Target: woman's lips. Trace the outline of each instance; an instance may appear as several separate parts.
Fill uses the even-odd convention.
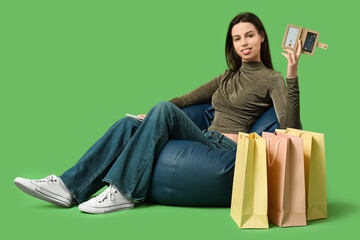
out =
[[[244,55],[246,55],[250,54],[252,49],[250,48],[246,49],[245,49],[241,51]]]

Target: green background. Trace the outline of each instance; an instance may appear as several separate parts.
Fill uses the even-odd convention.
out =
[[[0,34],[1,166],[1,234],[12,239],[63,239],[74,238],[99,239],[103,237],[118,239],[182,239],[186,238],[197,239],[311,239],[343,237],[356,231],[359,221],[359,158],[356,152],[358,148],[358,110],[359,83],[358,78],[358,43],[359,35],[357,21],[358,12],[353,1],[202,1],[100,1],[0,0]],[[14,177],[42,178],[53,173],[59,175],[73,165],[96,140],[100,138],[111,125],[127,113],[137,114],[146,113],[157,103],[186,93],[223,73],[227,67],[224,54],[225,38],[228,25],[234,16],[243,11],[251,11],[258,15],[265,25],[269,38],[274,69],[286,76],[287,61],[281,54],[281,43],[287,23],[321,32],[318,40],[329,45],[327,50],[317,48],[313,56],[301,55],[298,72],[301,96],[301,119],[305,130],[325,133],[328,206],[328,219],[309,222],[307,227],[280,228],[273,225],[267,230],[240,230],[229,215],[230,208],[171,207],[144,203],[132,210],[102,215],[83,214],[75,207],[66,209],[29,197],[17,189],[13,183]]]

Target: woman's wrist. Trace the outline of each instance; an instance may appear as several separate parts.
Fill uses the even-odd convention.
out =
[[[298,75],[287,75],[287,77],[285,78],[290,79],[294,79],[298,78]]]
[[[297,78],[297,69],[290,69],[292,68],[288,69],[287,68],[287,72],[286,77],[290,79],[293,78]]]

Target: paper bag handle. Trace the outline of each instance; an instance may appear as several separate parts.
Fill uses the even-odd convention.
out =
[[[297,132],[297,131],[294,133],[298,133],[298,137],[301,137],[303,134],[303,132]],[[288,129],[286,133],[288,134],[290,131]],[[294,131],[293,130],[293,132],[294,132]]]
[[[276,157],[280,142],[280,140],[279,140],[276,142],[274,155],[271,164],[270,162],[270,158],[269,154],[270,150],[270,139],[267,139],[266,146],[267,144],[267,155],[268,163],[269,167],[273,167],[272,166]]]
[[[286,130],[282,133],[286,134],[289,134],[290,130]],[[298,137],[301,137],[303,134],[303,132],[299,132],[298,135],[299,133]],[[276,132],[275,131],[275,133],[276,133]]]

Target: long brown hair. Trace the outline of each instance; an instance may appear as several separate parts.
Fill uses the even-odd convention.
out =
[[[233,26],[241,22],[248,22],[253,24],[257,30],[258,33],[264,35],[264,40],[261,46],[260,54],[261,60],[266,67],[273,70],[273,66],[272,64],[270,52],[268,39],[267,34],[263,25],[260,19],[254,14],[250,12],[245,12],[239,14],[232,19],[229,25],[227,33],[225,48],[225,53],[227,64],[231,71],[235,72],[238,71],[242,64],[242,60],[240,56],[236,52],[233,45],[233,39],[231,33]]]

